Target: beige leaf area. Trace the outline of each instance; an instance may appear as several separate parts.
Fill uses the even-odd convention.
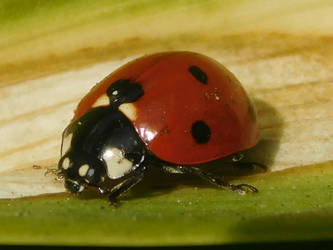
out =
[[[67,34],[70,30],[65,30],[66,36],[50,33],[46,36],[30,40],[25,36],[21,45],[28,49],[22,56],[22,61],[15,57],[8,59],[14,45],[4,49],[4,59],[0,71],[0,198],[10,198],[60,192],[64,192],[63,183],[56,181],[52,174],[45,174],[47,168],[55,168],[60,154],[61,133],[70,120],[77,103],[84,94],[96,83],[129,60],[147,53],[170,50],[191,50],[211,56],[226,66],[240,80],[252,99],[258,113],[261,135],[261,140],[258,145],[249,151],[249,157],[268,166],[270,171],[279,171],[284,169],[333,161],[333,34],[329,32],[330,25],[326,18],[323,22],[323,27],[310,25],[315,32],[309,33],[298,23],[304,18],[316,21],[315,17],[327,12],[327,5],[317,6],[312,15],[309,9],[291,12],[292,33],[288,33],[288,25],[281,16],[262,16],[267,19],[266,25],[259,26],[259,32],[246,26],[243,30],[234,28],[230,35],[220,30],[215,22],[215,34],[192,27],[188,33],[183,30],[178,32],[166,30],[169,35],[157,36],[158,31],[153,27],[155,37],[146,35],[145,31],[122,34],[121,38],[103,37],[101,45],[96,41],[80,42],[77,49],[73,49],[73,35],[77,39],[92,27],[74,26],[72,36]],[[60,37],[59,53],[51,53],[46,45],[52,35]],[[34,45],[38,46],[38,55],[29,59],[27,55]],[[179,12],[171,12],[163,15],[179,18]],[[190,5],[187,15],[194,15],[199,9],[197,5],[192,14]],[[72,39],[67,50],[63,45],[67,39]],[[156,16],[150,13],[149,20],[155,20]],[[216,20],[220,17],[214,11]],[[225,23],[221,24],[221,28],[225,28]],[[96,34],[102,30],[93,30]],[[122,19],[122,25],[127,24]],[[295,32],[299,26],[300,32]],[[146,22],[140,18],[141,23]],[[213,19],[208,20],[213,24]]]

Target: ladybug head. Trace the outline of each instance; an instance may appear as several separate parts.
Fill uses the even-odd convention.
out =
[[[105,173],[103,163],[91,157],[82,157],[82,155],[76,155],[68,152],[59,160],[58,167],[64,177],[65,181],[65,188],[72,193],[79,193],[83,191],[87,185],[100,186],[104,182],[105,178]]]
[[[78,193],[83,191],[87,185],[100,188],[104,188],[110,181],[121,178],[126,175],[131,173],[134,169],[142,163],[145,158],[146,152],[146,147],[137,134],[137,133],[129,119],[117,109],[106,107],[97,107],[87,112],[69,125],[65,130],[63,134],[61,150],[61,158],[58,164],[58,168],[65,181],[65,185],[66,189],[73,193]]]

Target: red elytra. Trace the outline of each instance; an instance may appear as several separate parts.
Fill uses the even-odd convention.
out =
[[[80,102],[75,112],[74,120],[92,108],[97,99],[103,95],[112,83],[120,79],[128,79],[141,85],[145,94],[133,103],[136,110],[136,119],[131,121],[139,135],[151,152],[161,159],[172,163],[185,165],[202,163],[212,161],[249,148],[255,145],[258,141],[258,127],[255,112],[245,91],[234,75],[218,62],[206,56],[191,52],[168,52],[145,56],[129,62],[112,73],[94,87]],[[198,143],[192,136],[192,125],[198,121],[204,121],[210,129],[210,137],[206,143]],[[199,68],[206,76],[206,83],[201,82],[188,70],[193,66]]]

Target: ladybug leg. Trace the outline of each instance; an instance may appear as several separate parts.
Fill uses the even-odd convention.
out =
[[[244,154],[240,153],[236,153],[238,154],[233,155],[232,160],[227,162],[235,166],[240,167],[245,167],[249,169],[254,169],[252,168],[258,167],[262,169],[265,173],[267,170],[267,166],[258,162],[244,161],[243,160],[245,159]]]
[[[262,171],[266,172],[268,169],[266,165],[256,162],[232,162],[233,165],[239,167],[244,167],[249,169],[253,169],[257,167],[259,167],[261,170]]]
[[[109,196],[109,199],[112,205],[117,206],[118,204],[117,198],[122,194],[130,189],[137,184],[143,179],[145,172],[148,168],[144,166],[140,166],[133,171],[133,175],[129,177],[117,185],[115,186],[110,190],[100,188],[100,192]]]
[[[248,184],[241,184],[235,185],[228,182],[222,179],[221,177],[211,173],[204,171],[199,168],[187,166],[181,166],[175,165],[177,166],[163,166],[164,170],[170,173],[190,174],[198,176],[203,179],[219,187],[228,189],[232,191],[235,191],[241,194],[244,194],[250,192],[258,192],[258,189]]]

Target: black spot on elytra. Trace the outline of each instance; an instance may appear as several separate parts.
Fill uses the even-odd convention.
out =
[[[194,66],[194,65],[188,68],[189,71],[200,83],[207,84],[208,80],[208,78],[205,72],[203,72],[198,66]]]
[[[203,144],[208,142],[210,138],[211,132],[209,126],[203,121],[199,120],[192,124],[192,130],[191,128],[192,135],[195,141],[200,144]]]
[[[123,103],[129,103],[137,101],[144,93],[144,91],[142,87],[139,83],[132,81],[129,79],[120,79],[111,84],[107,91],[106,91],[111,103],[118,106],[122,104]]]

